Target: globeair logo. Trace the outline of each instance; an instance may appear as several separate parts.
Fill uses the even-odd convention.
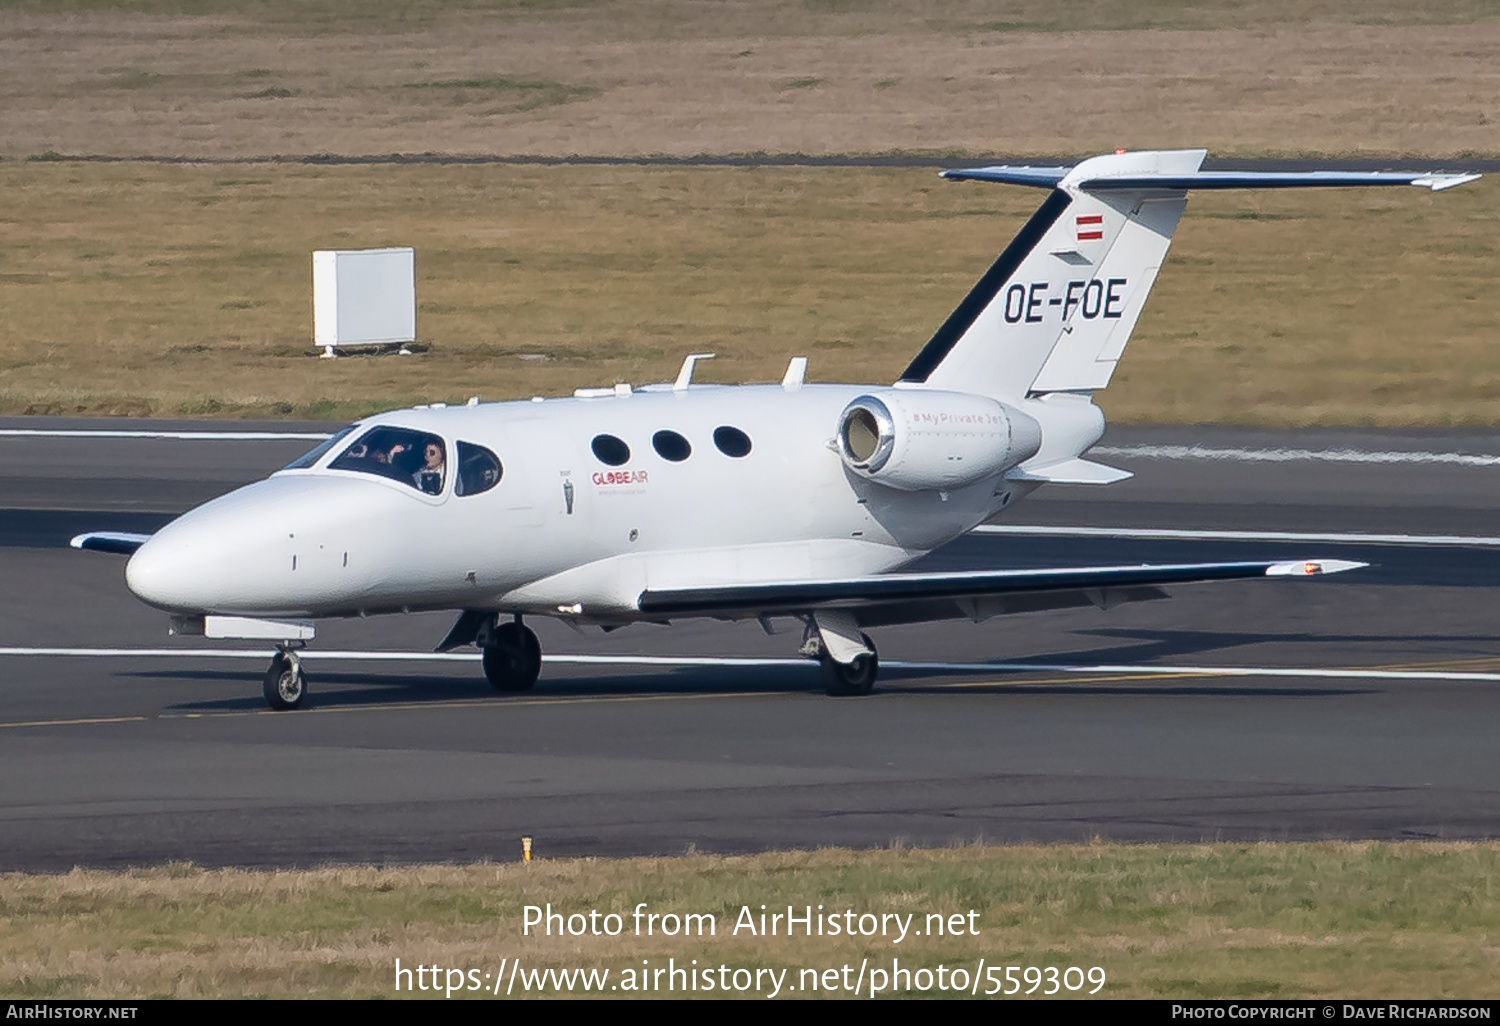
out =
[[[595,485],[604,486],[643,484],[648,482],[647,471],[611,471],[609,472],[595,472],[592,476],[592,481]]]

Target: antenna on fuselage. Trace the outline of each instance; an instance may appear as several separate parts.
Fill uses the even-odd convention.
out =
[[[684,391],[690,386],[695,366],[698,361],[716,358],[716,353],[695,353],[686,356],[676,379],[672,387],[672,391]]]
[[[804,382],[808,360],[806,356],[796,356],[791,359],[781,383],[783,388],[789,391],[799,390]]]

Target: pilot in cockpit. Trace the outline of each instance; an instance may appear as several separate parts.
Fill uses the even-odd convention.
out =
[[[442,491],[445,468],[443,446],[435,441],[428,441],[423,452],[423,464],[413,476],[413,480],[422,492],[436,496]]]

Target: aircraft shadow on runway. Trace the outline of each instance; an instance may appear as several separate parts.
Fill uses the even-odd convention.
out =
[[[516,694],[496,693],[482,677],[470,678],[444,674],[385,670],[322,670],[310,659],[307,672],[310,688],[305,708],[405,704],[416,708],[442,702],[492,700],[496,703],[591,697],[680,696],[821,693],[817,666],[727,667],[688,667],[617,674],[581,673],[568,667],[546,669],[535,690]],[[257,690],[257,676],[231,670],[201,670],[171,669],[129,671],[120,675],[148,680],[228,683],[244,693],[231,698],[174,703],[169,709],[176,712],[264,710],[264,703]]]
[[[822,683],[815,664],[805,667],[685,667],[641,673],[569,676],[566,669],[545,672],[534,691],[512,696],[495,693],[486,683],[437,674],[379,671],[308,671],[311,688],[305,709],[404,705],[415,709],[450,702],[492,701],[498,703],[593,698],[743,696],[823,696]],[[941,671],[893,667],[885,669],[872,697],[884,695],[1149,695],[1195,697],[1328,697],[1372,693],[1377,688],[1331,684],[1254,684],[1242,678],[1214,683],[1201,676],[1147,681],[1123,676],[1118,684],[1096,676],[1071,681],[1048,670],[985,669]],[[238,689],[233,697],[175,702],[166,707],[176,713],[266,711],[252,675],[226,670],[129,671],[121,676],[153,680],[227,684]]]
[[[1074,634],[1135,643],[1069,651],[1064,658],[1069,662],[1104,663],[1155,663],[1164,659],[1188,657],[1257,645],[1288,646],[1329,645],[1341,648],[1375,646],[1386,653],[1395,645],[1444,648],[1444,658],[1455,660],[1490,658],[1500,661],[1500,636],[1472,634],[1452,635],[1380,633],[1362,634],[1308,632],[1236,632],[1112,627],[1075,630]]]

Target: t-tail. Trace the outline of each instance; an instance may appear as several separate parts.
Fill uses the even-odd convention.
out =
[[[1475,180],[1479,175],[1417,172],[1248,172],[1200,170],[1206,150],[1120,152],[1091,158],[1073,167],[995,167],[944,172],[944,178],[1028,185],[1051,190],[1045,201],[903,373],[899,387],[931,388],[983,394],[1008,403],[1055,393],[1089,393],[1106,387],[1129,339],[1169,247],[1191,189],[1415,185],[1440,190]]]

